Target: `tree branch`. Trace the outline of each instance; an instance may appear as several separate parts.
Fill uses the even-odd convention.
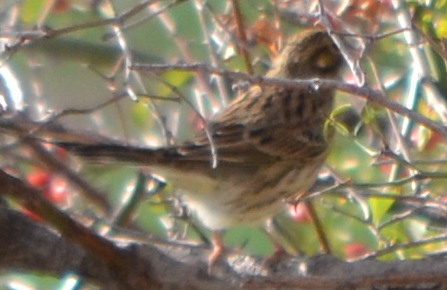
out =
[[[199,71],[214,75],[221,75],[234,80],[251,82],[252,84],[281,86],[291,88],[307,88],[311,90],[326,89],[335,89],[358,96],[367,100],[372,103],[380,105],[406,117],[433,130],[447,137],[447,127],[439,123],[437,123],[420,114],[405,107],[389,99],[380,91],[367,86],[359,87],[355,85],[332,80],[315,79],[303,80],[294,80],[259,76],[235,71],[230,71],[200,63],[186,64],[137,64],[132,65],[131,69],[143,72],[149,71],[153,72],[169,70],[192,71]]]
[[[207,258],[209,250],[200,246],[171,243],[159,243],[145,244],[108,239],[100,236],[75,221],[48,202],[39,192],[0,170],[0,182],[3,186],[2,195],[17,199],[29,209],[45,217],[49,224],[61,234],[60,236],[43,225],[31,221],[21,214],[3,206],[0,211],[0,268],[10,268],[45,271],[56,275],[69,271],[74,271],[108,289],[225,289],[232,288],[251,289],[255,288],[332,289],[351,289],[355,285],[356,289],[361,289],[380,286],[438,285],[447,285],[447,265],[443,259],[430,258],[414,261],[396,261],[382,262],[375,260],[364,260],[348,263],[327,255],[319,255],[308,258],[287,257],[268,269],[264,268],[262,259],[231,253],[226,256],[227,266],[222,263],[213,267],[211,277],[207,273]]]

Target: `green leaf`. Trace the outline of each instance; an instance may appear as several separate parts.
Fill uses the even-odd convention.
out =
[[[178,71],[174,70],[170,70],[163,73],[163,78],[170,84],[176,87],[179,87],[183,85],[188,82],[191,78],[191,73],[189,72]],[[161,83],[158,89],[157,90],[158,94],[162,96],[166,96],[170,94],[171,93],[171,89],[165,85]]]
[[[447,19],[442,19],[441,22],[440,20],[436,26],[436,33],[439,38],[447,38]]]
[[[371,198],[369,204],[370,204],[370,208],[373,215],[373,222],[376,226],[379,225],[383,218],[385,214],[389,211],[390,207],[394,204],[395,200],[391,199],[379,198]],[[387,192],[387,194],[394,194],[392,193],[398,194],[398,188],[390,188]]]
[[[26,23],[36,23],[41,16],[45,8],[49,1],[45,0],[26,0],[28,1],[23,1],[21,4],[21,12],[22,10],[21,17],[22,21]]]
[[[148,109],[146,104],[143,102],[135,102],[132,107],[132,119],[135,125],[140,128],[144,128],[151,122],[152,118],[149,118],[150,114],[148,113]]]
[[[357,128],[360,122],[360,118],[359,118],[358,114],[350,104],[344,104],[339,106],[332,111],[331,116],[331,120],[336,129],[344,136],[355,135],[356,128]]]

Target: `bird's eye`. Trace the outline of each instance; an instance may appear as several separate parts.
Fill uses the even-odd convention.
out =
[[[337,65],[338,61],[336,54],[326,49],[320,51],[315,54],[314,62],[317,68],[324,71],[329,70]]]
[[[330,49],[321,49],[323,50],[316,51],[313,58],[314,62],[315,68],[322,72],[328,72],[335,68],[339,65],[339,61],[340,61],[338,54],[333,51]]]

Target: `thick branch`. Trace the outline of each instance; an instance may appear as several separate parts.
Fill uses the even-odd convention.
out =
[[[0,262],[0,266],[8,268],[12,266],[22,269],[43,269],[56,274],[71,270],[85,277],[93,279],[104,285],[113,285],[107,289],[164,289],[173,287],[183,289],[211,289],[226,289],[231,282],[232,287],[250,288],[269,287],[277,288],[292,287],[296,289],[345,289],[354,286],[358,288],[388,285],[414,285],[424,283],[446,283],[447,264],[443,260],[429,259],[414,261],[403,261],[383,262],[368,260],[348,263],[329,256],[316,256],[309,259],[287,258],[277,264],[274,272],[265,270],[262,266],[262,261],[237,254],[228,256],[230,268],[219,266],[213,267],[213,274],[218,277],[209,277],[206,273],[206,257],[209,251],[200,247],[164,244],[154,246],[130,243],[123,247],[112,241],[98,235],[73,220],[44,199],[41,193],[0,170],[0,182],[3,186],[2,194],[14,198],[27,208],[45,218],[62,236],[57,235],[42,226],[26,220],[20,215],[4,208],[0,212]]]

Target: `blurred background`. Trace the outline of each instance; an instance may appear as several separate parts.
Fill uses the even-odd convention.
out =
[[[55,140],[94,142],[100,140],[112,140],[152,147],[180,144],[203,127],[207,118],[222,108],[250,84],[218,75],[211,75],[200,69],[185,71],[170,69],[168,65],[202,63],[228,70],[263,75],[288,38],[307,28],[317,26],[333,31],[350,66],[344,72],[343,82],[377,89],[387,98],[442,125],[446,123],[447,72],[446,67],[447,1],[371,0],[364,1],[208,0],[139,1],[85,0],[0,0],[0,7],[0,143],[0,167],[43,192],[46,198],[76,220],[104,235],[139,241],[183,241],[206,244],[211,233],[191,216],[173,187],[154,172],[122,165],[87,165],[46,141]],[[315,211],[312,215],[304,204],[285,200],[283,212],[269,221],[267,228],[290,254],[310,256],[328,251],[342,259],[351,260],[374,257],[386,260],[423,258],[432,255],[444,255],[446,243],[446,193],[447,178],[445,136],[397,112],[391,107],[384,107],[347,92],[339,92],[331,123],[337,128],[337,136],[329,158],[309,199]],[[21,270],[1,268],[0,289],[97,289],[97,285],[83,282],[76,274],[41,273],[36,269]],[[274,244],[262,229],[241,226],[225,230],[224,241],[226,247],[240,249],[247,254],[267,257],[275,251]],[[100,197],[85,194],[60,172],[49,166],[22,143],[24,134],[37,138],[46,149],[100,192]],[[13,198],[5,198],[7,206],[25,214],[37,222],[46,224],[46,220]],[[133,64],[164,64],[167,69],[147,71],[131,69]]]

